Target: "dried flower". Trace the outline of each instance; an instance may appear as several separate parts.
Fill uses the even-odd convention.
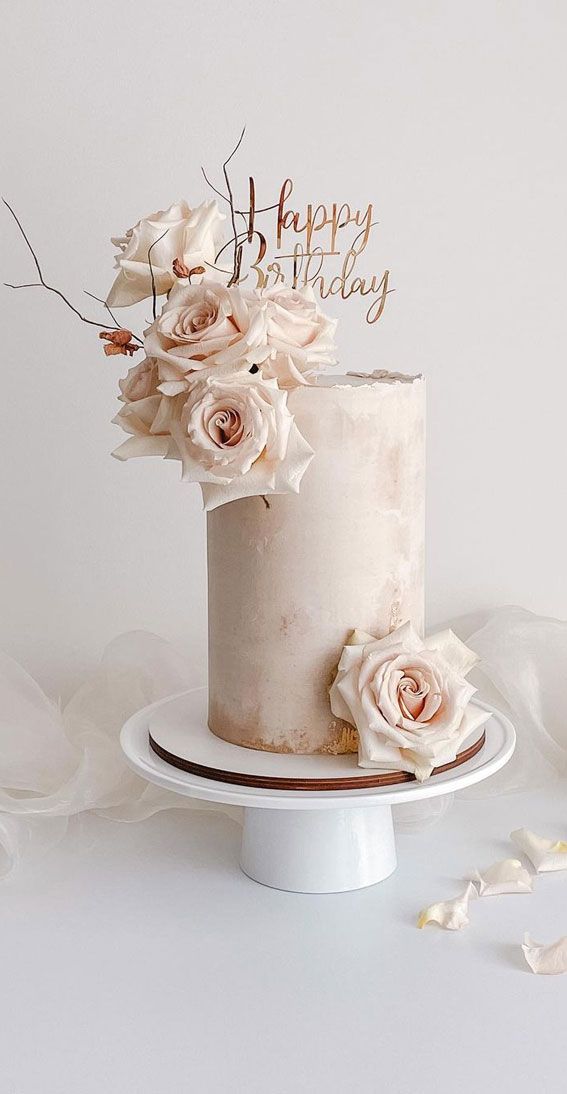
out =
[[[104,351],[107,356],[115,355],[119,354],[132,356],[141,347],[132,341],[133,336],[131,330],[123,329],[112,331],[103,331],[99,333],[99,338],[107,341],[109,343],[104,346]]]
[[[173,262],[173,272],[176,277],[181,278],[188,278],[191,272],[188,266],[178,257],[176,257]]]
[[[205,274],[205,267],[201,265],[191,268],[180,258],[175,258],[173,265],[173,272],[176,277],[190,280],[193,275],[201,275]]]

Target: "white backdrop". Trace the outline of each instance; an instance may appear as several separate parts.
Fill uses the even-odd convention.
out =
[[[428,614],[430,623],[506,602],[520,602],[536,612],[566,617],[564,470],[567,379],[565,355],[566,154],[565,150],[567,10],[560,0],[370,2],[172,0],[168,3],[62,0],[55,4],[2,2],[2,189],[24,220],[51,279],[79,301],[82,287],[104,296],[112,278],[113,249],[107,238],[183,195],[194,203],[207,195],[198,170],[203,162],[214,174],[245,122],[248,136],[238,161],[242,179],[254,172],[261,196],[270,197],[288,173],[301,200],[375,201],[380,223],[372,250],[375,269],[391,268],[394,292],[378,325],[366,327],[360,302],[337,305],[342,368],[423,370],[429,381],[428,476]],[[15,293],[2,289],[2,600],[0,642],[53,692],[67,693],[112,636],[131,628],[153,629],[191,652],[198,667],[205,662],[205,552],[199,490],[178,482],[179,465],[142,460],[122,466],[108,456],[121,437],[111,423],[121,359],[104,359],[98,339],[55,299],[37,289]],[[30,281],[31,261],[7,213],[1,215],[1,280]]]

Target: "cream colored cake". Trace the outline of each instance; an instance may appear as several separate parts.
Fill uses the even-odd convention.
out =
[[[425,380],[391,374],[380,379],[338,376],[322,377],[316,386],[299,387],[289,393],[289,408],[300,430],[315,452],[297,495],[271,495],[268,506],[260,496],[224,504],[208,514],[209,666],[209,727],[216,735],[234,744],[277,752],[312,753],[357,751],[357,735],[352,726],[332,716],[328,691],[345,639],[355,626],[380,637],[408,620],[423,631],[424,509],[424,440]]]

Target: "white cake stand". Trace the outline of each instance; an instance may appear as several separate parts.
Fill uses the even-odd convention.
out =
[[[245,875],[265,885],[289,891],[316,893],[347,891],[371,885],[387,878],[397,866],[391,805],[444,795],[482,781],[504,766],[515,748],[515,732],[509,720],[486,703],[476,704],[492,714],[486,725],[486,743],[472,759],[451,770],[433,776],[424,783],[412,782],[366,789],[320,790],[264,789],[235,782],[227,782],[182,770],[158,756],[150,745],[150,733],[155,745],[181,762],[186,761],[225,772],[223,777],[257,779],[273,777],[298,779],[363,778],[371,773],[357,766],[355,756],[316,756],[276,755],[233,746],[212,735],[206,725],[207,689],[197,689],[153,704],[131,717],[122,728],[121,745],[130,766],[140,776],[167,789],[199,799],[244,807],[244,819],[240,863]]]

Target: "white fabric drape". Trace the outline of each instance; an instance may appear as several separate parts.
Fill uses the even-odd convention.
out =
[[[491,703],[510,717],[516,729],[517,743],[514,755],[502,771],[486,781],[460,792],[459,797],[468,799],[485,798],[500,794],[540,788],[567,774],[567,724],[561,696],[567,674],[567,622],[536,615],[520,607],[509,606],[487,613],[481,625],[473,628],[464,620],[452,624],[459,636],[480,656],[480,664],[469,677],[478,688],[479,697]],[[411,832],[433,823],[450,808],[453,796],[394,808],[395,818],[399,830]]]
[[[10,657],[0,654],[0,874],[10,872],[29,848],[40,848],[63,835],[69,818],[89,809],[122,822],[141,820],[165,808],[220,809],[239,821],[241,811],[197,802],[149,784],[128,770],[117,740],[123,723],[136,710],[163,697],[200,684],[189,663],[166,642],[151,633],[135,632],[116,638],[105,650],[100,665],[63,708],[45,695],[28,673]],[[562,693],[567,672],[567,622],[539,617],[519,607],[497,609],[472,635],[455,624],[455,629],[482,658],[482,670],[477,670],[480,695],[510,714],[519,738],[516,753],[507,768],[485,784],[464,793],[468,796],[484,796],[540,786],[567,773],[567,720],[563,715]],[[446,799],[400,807],[397,821],[407,831],[435,822],[449,807]]]
[[[69,818],[89,809],[119,821],[140,821],[165,808],[219,809],[240,820],[240,810],[197,801],[154,786],[137,776],[127,767],[119,745],[120,730],[127,718],[141,708],[168,695],[202,684],[187,661],[169,644],[151,633],[133,632],[117,637],[106,649],[98,667],[63,708],[46,696],[29,674],[12,659],[0,652],[0,874],[9,874],[27,850],[48,844],[64,835]]]

